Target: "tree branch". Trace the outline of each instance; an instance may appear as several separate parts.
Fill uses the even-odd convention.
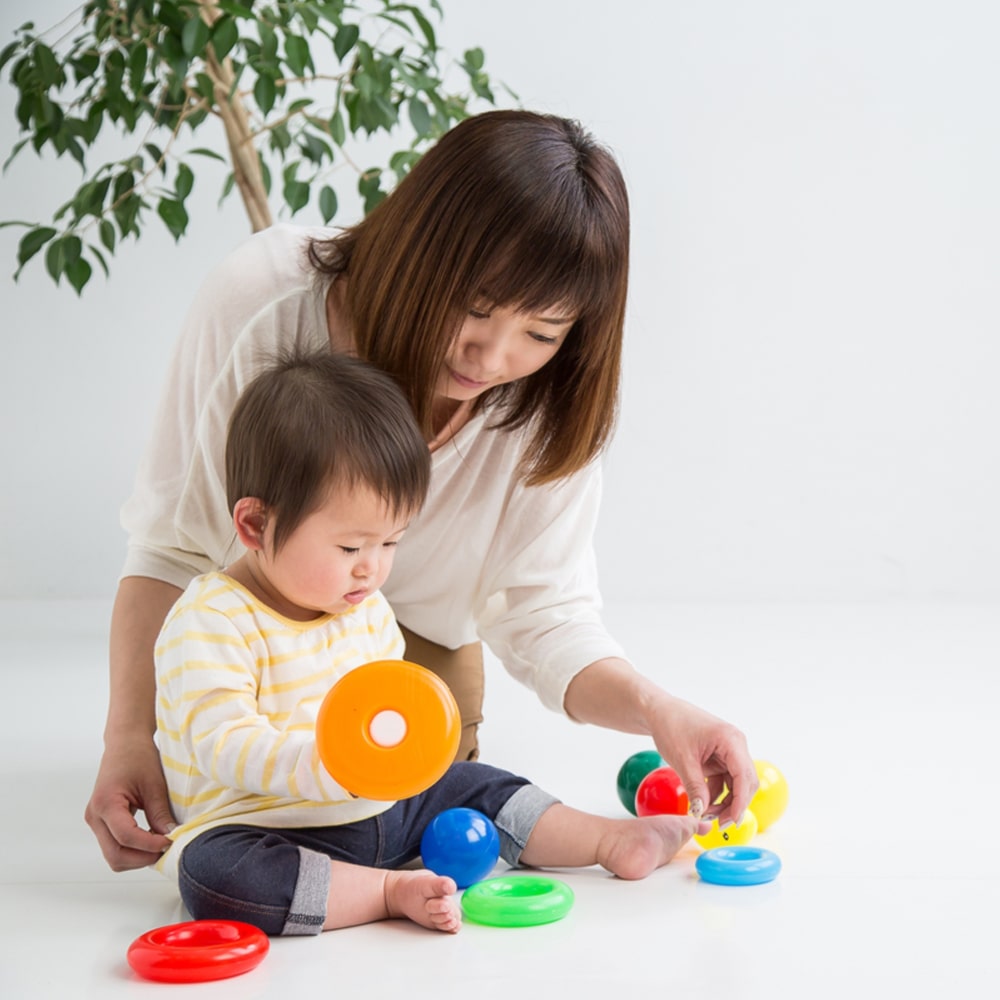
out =
[[[268,228],[273,222],[259,159],[254,143],[254,135],[247,110],[235,88],[235,76],[229,58],[220,62],[210,44],[205,55],[206,71],[214,86],[219,115],[223,121],[234,177],[254,232]],[[213,0],[197,0],[202,8],[202,17],[210,26],[221,16]]]

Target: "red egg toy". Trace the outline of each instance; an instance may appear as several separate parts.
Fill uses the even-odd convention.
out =
[[[640,817],[665,814],[686,815],[689,809],[689,800],[683,783],[677,772],[667,765],[651,771],[640,783],[635,795],[636,815]]]

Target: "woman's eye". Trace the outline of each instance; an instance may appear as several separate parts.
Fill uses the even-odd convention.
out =
[[[472,318],[479,319],[485,319],[489,318],[489,313],[482,310],[476,309],[470,309],[469,314]]]
[[[553,345],[557,343],[557,338],[555,337],[532,332],[529,332],[529,336],[537,342],[548,345]]]

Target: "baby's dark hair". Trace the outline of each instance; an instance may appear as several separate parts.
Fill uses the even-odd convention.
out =
[[[241,497],[256,497],[264,503],[275,523],[274,550],[278,550],[304,518],[325,501],[331,489],[367,487],[383,500],[392,514],[414,515],[423,505],[430,481],[430,453],[407,400],[392,378],[365,361],[325,351],[284,353],[249,383],[241,394],[230,418],[225,457],[227,496],[230,512]]]

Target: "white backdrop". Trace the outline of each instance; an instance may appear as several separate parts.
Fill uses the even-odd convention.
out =
[[[611,454],[598,544],[607,600],[998,599],[1000,535],[998,234],[1000,230],[999,8],[989,0],[936,3],[909,0],[634,2],[610,7],[595,0],[446,0],[442,38],[454,53],[479,43],[492,73],[509,83],[526,106],[579,118],[616,151],[629,183],[633,210],[633,273],[622,420]],[[125,546],[117,518],[151,420],[166,358],[200,274],[249,232],[238,203],[216,212],[216,182],[199,187],[190,235],[178,245],[153,231],[114,260],[112,280],[96,276],[80,301],[70,288],[54,289],[39,261],[16,284],[3,278],[0,380],[0,598],[105,598],[112,593]],[[71,164],[39,164],[29,154],[14,164],[0,182],[0,218],[41,219],[77,176]],[[0,10],[2,45],[22,20],[52,24],[73,0],[8,0]],[[16,141],[12,87],[0,87],[0,156]],[[0,266],[13,273],[18,232],[0,230]]]

